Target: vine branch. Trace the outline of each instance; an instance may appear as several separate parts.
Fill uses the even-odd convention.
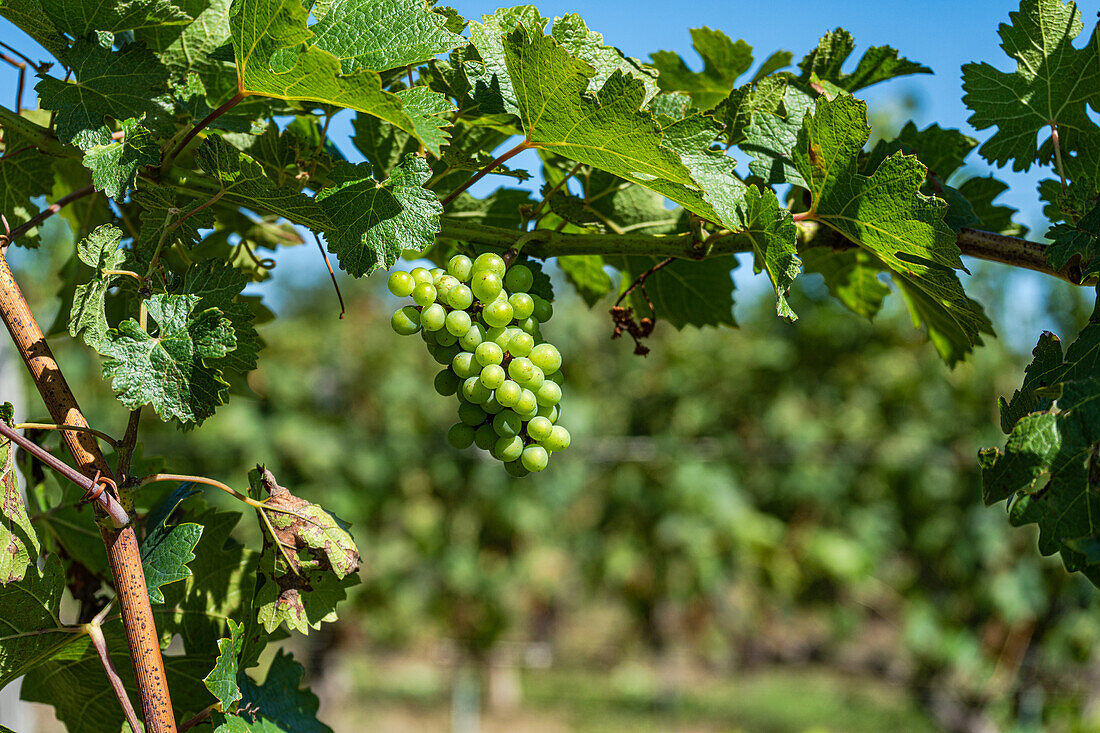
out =
[[[6,221],[4,222],[5,230],[4,234],[0,235],[0,253],[12,242],[20,236],[58,212],[68,204],[96,192],[92,183],[68,194],[52,204],[23,224],[8,231]]]
[[[526,139],[511,149],[502,154],[492,161],[443,199],[441,203],[445,207],[459,195],[483,178],[493,170],[501,165],[508,160],[531,147]]]

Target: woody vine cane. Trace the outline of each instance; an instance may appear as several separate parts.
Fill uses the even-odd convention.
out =
[[[160,647],[149,599],[136,534],[132,525],[107,528],[101,520],[99,529],[106,548],[142,706],[145,729],[151,733],[173,733],[176,728]],[[20,354],[27,366],[49,412],[57,424],[87,429],[88,423],[53,356],[44,336],[12,274],[2,250],[0,250],[0,314]],[[62,430],[61,435],[80,472],[90,479],[97,476],[113,479],[113,474],[92,435],[82,430]],[[96,506],[97,514],[106,521],[108,516],[102,507],[110,501],[108,492],[103,492]],[[122,503],[127,505],[125,476],[120,476],[122,487]]]

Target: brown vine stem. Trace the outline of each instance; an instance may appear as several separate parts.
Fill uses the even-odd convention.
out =
[[[526,139],[511,149],[502,154],[492,161],[443,199],[441,203],[444,208],[459,195],[483,178],[493,170],[501,165],[508,160],[532,146]]]
[[[146,733],[175,733],[176,728],[158,636],[149,600],[136,532],[132,524],[116,531],[100,526],[100,534],[105,544],[120,607],[141,703]],[[58,425],[89,426],[56,361],[40,328],[18,286],[4,256],[0,252],[0,314],[53,419]],[[81,473],[88,477],[100,475],[112,478],[110,470],[93,436],[81,431],[63,430],[61,434]]]
[[[163,158],[160,170],[165,170],[170,167],[172,163],[178,155],[190,142],[200,132],[213,121],[227,112],[242,101],[247,96],[239,90],[235,95],[210,113],[202,120],[191,128],[183,138],[168,155]]]
[[[101,431],[91,428],[84,428],[79,426],[69,425],[60,425],[49,423],[26,422],[17,424],[13,426],[15,430],[25,430],[29,429],[48,430],[71,430],[87,432],[105,441],[113,447],[117,446],[118,442],[109,435]]]
[[[12,58],[5,54],[0,53],[0,59],[12,66],[18,70],[18,74],[16,98],[15,110],[16,114],[20,114],[22,107],[22,98],[24,89],[27,64],[26,63]]]
[[[627,290],[621,294],[615,304],[617,306],[637,288],[641,287],[643,294],[645,293],[644,283],[647,278],[675,261],[676,257],[668,257],[639,275]],[[650,309],[653,310],[652,303],[649,303]],[[647,303],[649,301],[648,294],[646,296]]]
[[[117,699],[132,730],[137,731],[141,730],[136,713],[110,656],[105,638],[99,622],[93,622],[83,626],[91,639],[105,673],[109,681]]]
[[[334,271],[327,254],[321,242],[318,234],[314,232],[315,240],[322,257],[327,268],[340,305],[340,311],[339,318],[342,319],[345,317],[346,310],[343,298]]]
[[[91,183],[84,187],[68,194],[52,204],[23,224],[0,235],[0,252],[4,251],[8,245],[20,236],[44,221],[51,216],[59,211],[71,202],[92,194],[96,191]]]
[[[1052,141],[1055,157],[1056,169],[1060,177],[1061,189],[1063,193],[1067,190],[1067,185],[1063,165],[1062,156],[1060,148],[1060,138],[1057,123],[1051,119],[1049,124],[1052,132]]]

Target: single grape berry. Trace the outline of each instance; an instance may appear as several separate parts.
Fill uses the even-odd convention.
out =
[[[410,273],[415,283],[419,284],[422,283],[433,283],[433,277],[427,269],[422,267],[417,267],[410,271]]]
[[[483,253],[476,258],[472,269],[476,272],[480,270],[487,270],[493,272],[499,277],[505,277],[506,265],[502,257],[492,253]]]
[[[533,315],[534,306],[534,302],[531,296],[523,292],[517,292],[510,295],[508,299],[513,309],[513,318],[518,322],[522,322]]]
[[[511,380],[507,380],[496,390],[495,397],[500,404],[505,407],[514,407],[519,400],[523,391],[519,384]]]
[[[498,439],[494,447],[495,457],[504,462],[510,462],[519,460],[524,450],[524,444],[522,438],[518,436],[502,437]]]
[[[501,366],[494,364],[490,364],[482,369],[480,376],[481,383],[487,388],[491,390],[495,390],[501,386],[506,379],[505,371]]]
[[[520,461],[513,461],[511,462],[506,462],[504,465],[506,472],[510,475],[517,478],[522,478],[529,475],[530,471],[524,467]]]
[[[478,345],[474,353],[477,360],[483,366],[502,364],[504,353],[500,346],[494,342],[488,341]]]
[[[485,334],[485,326],[475,322],[471,326],[467,333],[459,339],[459,344],[467,351],[473,352],[479,344],[483,341]]]
[[[545,448],[539,445],[532,445],[525,448],[522,453],[521,460],[524,468],[533,472],[538,472],[544,470],[548,463],[548,454]]]
[[[473,267],[473,262],[469,257],[460,254],[452,257],[448,262],[447,269],[449,273],[460,281],[465,282],[469,281]]]
[[[512,336],[507,349],[510,354],[514,357],[528,357],[535,346],[535,342],[531,335],[521,331],[519,331]]]
[[[406,306],[396,311],[391,318],[391,325],[394,331],[401,335],[411,335],[416,333],[421,328],[421,314],[414,306]]]
[[[533,274],[529,267],[522,265],[513,265],[505,275],[505,286],[511,293],[525,293],[529,291],[533,284]]]
[[[450,346],[457,343],[458,338],[445,329],[442,329],[432,333],[435,338],[436,343],[441,346]]]
[[[521,385],[533,376],[534,372],[534,365],[532,361],[525,357],[512,358],[508,366],[508,373],[511,378]]]
[[[511,305],[505,300],[496,300],[484,307],[482,311],[482,317],[486,324],[490,326],[505,326],[511,322],[513,314]]]
[[[470,286],[474,296],[483,303],[491,303],[496,300],[502,291],[502,285],[500,277],[494,272],[486,270],[478,270],[473,274]]]
[[[447,440],[453,447],[460,450],[470,447],[474,441],[475,429],[470,426],[460,422],[452,426],[447,433]]]
[[[470,288],[463,284],[459,284],[449,291],[447,295],[449,305],[453,308],[460,310],[466,310],[473,304],[473,294]]]
[[[479,448],[483,450],[489,450],[493,448],[499,437],[490,424],[486,424],[477,428],[474,435],[474,444]]]
[[[548,418],[536,416],[529,421],[526,428],[528,436],[539,443],[549,437],[553,428],[553,424]]]
[[[563,427],[559,425],[555,425],[551,431],[550,435],[542,441],[542,445],[548,450],[556,452],[565,450],[571,444],[571,437],[568,431]]]
[[[438,331],[444,327],[446,316],[446,312],[444,308],[437,303],[433,303],[420,312],[420,322],[424,329],[428,331]]]
[[[487,415],[481,407],[475,404],[469,402],[461,403],[458,409],[458,414],[460,421],[464,424],[471,426],[476,426],[480,425],[486,421]]]
[[[556,372],[560,368],[562,361],[560,353],[557,348],[548,343],[542,343],[533,348],[530,355],[530,359],[533,364],[543,370],[547,375]]]
[[[552,381],[546,380],[535,390],[536,399],[540,406],[555,406],[560,402],[562,395],[561,387],[556,383]]]
[[[480,374],[480,367],[475,360],[473,354],[463,351],[455,356],[451,363],[451,367],[454,372],[459,378],[464,380],[474,376]]]
[[[454,310],[446,315],[446,330],[457,338],[464,336],[471,328],[472,322],[469,314],[463,310]]]
[[[510,437],[519,435],[523,422],[520,416],[515,412],[511,410],[505,410],[493,417],[492,425],[497,434],[504,437]]]
[[[533,392],[528,389],[523,389],[520,396],[513,409],[522,416],[526,418],[532,417],[537,414],[538,407],[537,400]]]
[[[548,301],[538,296],[533,296],[534,303],[533,318],[542,323],[549,321],[553,314],[553,307]]]
[[[391,294],[398,297],[408,297],[412,293],[416,283],[409,272],[400,270],[396,270],[390,274],[387,282],[387,286]]]
[[[456,394],[461,383],[461,381],[455,373],[450,369],[444,369],[436,374],[434,381],[434,386],[437,392],[442,396],[451,396]]]
[[[435,303],[437,295],[437,291],[434,285],[430,283],[419,283],[414,289],[412,295],[414,302],[420,306],[425,307]]]

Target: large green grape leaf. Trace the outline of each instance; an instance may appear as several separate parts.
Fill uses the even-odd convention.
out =
[[[146,522],[146,534],[141,544],[140,550],[150,602],[156,604],[164,604],[163,586],[188,578],[192,574],[187,564],[195,559],[193,551],[203,532],[202,524],[184,523],[169,524],[169,520],[182,501],[197,492],[190,482],[184,482],[148,515]]]
[[[241,688],[240,719],[249,724],[245,727],[223,725],[218,731],[257,731],[263,733],[283,732],[288,733],[332,733],[330,728],[316,719],[320,700],[307,688],[302,687],[303,667],[295,661],[291,655],[280,649],[276,652],[263,684],[257,684],[246,676],[241,676]]]
[[[314,14],[319,21],[309,29],[316,35],[310,42],[329,52],[340,61],[341,71],[346,74],[365,69],[379,72],[424,62],[437,55],[465,45],[468,40],[447,29],[447,17],[430,9],[426,0],[332,0],[315,6]]]
[[[249,156],[236,150],[219,136],[211,136],[205,140],[196,153],[196,161],[201,168],[217,180],[224,199],[254,210],[277,215],[315,230],[329,229],[329,219],[318,203],[295,188],[277,185],[265,172],[262,166]]]
[[[106,224],[97,228],[77,245],[76,252],[79,260],[91,270],[76,287],[70,312],[68,327],[69,334],[74,338],[83,335],[85,343],[94,347],[106,337],[109,326],[105,310],[105,299],[107,291],[118,275],[105,274],[104,270],[120,270],[127,259],[127,252],[119,247],[124,233],[113,224]]]
[[[80,635],[54,654],[49,661],[29,671],[21,689],[22,699],[53,706],[56,717],[70,733],[99,733],[122,730],[124,723],[124,715],[111,689],[100,661],[89,636]],[[210,667],[210,659],[164,655],[164,665],[173,708],[177,719],[185,720],[214,701],[202,683],[202,677]],[[121,622],[112,622],[103,626],[108,649],[127,694],[140,710],[140,699],[132,665],[128,663],[128,648]]]
[[[40,0],[0,0],[0,16],[4,17],[22,30],[50,53],[59,59],[69,43],[45,14]]]
[[[74,38],[82,38],[95,31],[103,31],[112,33],[158,26],[187,25],[192,18],[169,0],[125,0],[118,2],[88,2],[84,0],[39,0],[43,10],[58,28]]]
[[[841,96],[832,101],[819,98],[814,115],[807,114],[792,157],[811,194],[810,216],[875,255],[894,275],[895,281],[906,298],[916,325],[924,324],[936,349],[948,364],[955,364],[981,342],[981,333],[992,333],[992,327],[978,304],[966,296],[954,270],[963,267],[954,234],[943,220],[947,205],[938,199],[918,193],[927,171],[914,157],[895,155],[884,160],[870,177],[857,173],[859,153],[869,137],[865,104],[851,96]]]
[[[118,142],[96,143],[86,148],[83,164],[92,171],[93,184],[97,190],[101,190],[113,199],[120,200],[131,190],[135,188],[138,168],[155,165],[161,161],[159,148],[151,133],[136,118],[122,121],[121,126],[124,137]]]
[[[259,350],[264,346],[254,326],[255,314],[241,299],[241,294],[248,282],[246,276],[223,259],[213,258],[194,263],[188,267],[179,290],[181,294],[196,295],[201,298],[196,310],[204,310],[216,307],[232,326],[236,347],[222,358],[208,358],[203,361],[206,366],[220,368],[246,374],[256,368]]]
[[[1000,166],[1012,161],[1014,170],[1029,170],[1040,154],[1037,139],[1042,135],[1047,152],[1051,146],[1049,130],[1056,125],[1063,150],[1074,149],[1078,138],[1084,133],[1094,136],[1100,131],[1088,117],[1086,104],[1100,109],[1100,36],[1095,32],[1083,49],[1075,49],[1072,44],[1083,28],[1080,13],[1074,1],[1064,5],[1062,0],[1023,0],[1018,11],[1009,13],[1011,24],[1001,24],[999,30],[1003,50],[1018,63],[1016,71],[1005,73],[987,63],[970,63],[963,66],[964,103],[975,113],[968,120],[978,130],[996,126],[997,130],[979,149],[983,157]]]
[[[4,152],[0,159],[0,214],[3,214],[11,229],[24,224],[40,212],[33,199],[50,193],[54,175],[54,158],[41,152],[13,126],[5,122],[2,125]],[[32,230],[14,242],[26,246],[38,246],[37,230]]]
[[[48,660],[57,651],[73,641],[74,634],[64,627],[59,617],[60,602],[65,588],[63,571],[57,555],[49,555],[41,571],[33,565],[21,580],[0,586],[0,688]],[[57,628],[56,632],[44,631]]]
[[[341,74],[340,61],[328,51],[313,45],[306,45],[314,36],[306,26],[308,11],[299,0],[234,0],[230,9],[231,38],[238,70],[238,87],[241,93],[261,95],[281,99],[306,101],[350,108],[379,117],[413,135],[417,134],[416,127],[397,96],[382,89],[381,76],[367,69],[348,75]]]
[[[168,89],[168,71],[152,52],[140,44],[129,44],[118,50],[107,48],[92,40],[81,39],[61,55],[60,61],[73,71],[73,80],[68,82],[43,74],[35,88],[42,108],[56,111],[55,126],[57,137],[64,142],[74,142],[85,148],[93,144],[106,142],[109,132],[105,125],[108,118],[116,120],[139,119],[145,116],[147,127],[164,116],[162,96]]]
[[[232,323],[216,308],[197,310],[202,297],[195,295],[174,295],[156,294],[145,301],[149,316],[159,328],[155,337],[143,330],[136,320],[129,319],[109,331],[105,339],[98,344],[97,350],[104,357],[103,377],[111,382],[117,398],[130,410],[150,403],[162,420],[175,418],[184,423],[201,422],[211,415],[217,406],[223,403],[228,386],[219,370],[205,365],[204,360],[222,358],[236,346]]]
[[[403,162],[394,168],[386,181],[380,183],[373,178],[373,165],[339,163],[331,175],[332,185],[318,193],[317,199],[333,226],[326,228],[329,250],[338,256],[341,268],[356,277],[368,275],[378,269],[391,267],[405,248],[420,252],[431,246],[439,229],[439,216],[443,210],[436,195],[423,187],[432,174],[424,160],[414,155],[408,155]]]
[[[803,82],[822,80],[851,93],[880,82],[901,76],[915,74],[932,74],[932,70],[920,64],[898,56],[898,51],[888,46],[871,47],[863,55],[852,73],[843,72],[842,67],[854,49],[855,45],[852,35],[841,27],[827,33],[820,39],[818,47],[805,56],[799,65]]]
[[[242,695],[238,682],[239,664],[244,642],[244,625],[230,620],[228,622],[230,637],[218,640],[219,655],[213,669],[203,680],[204,685],[219,702],[223,711],[230,711]]]
[[[1036,348],[1034,362],[1028,367],[1023,386],[1008,403],[1001,399],[1002,427],[1011,431],[1003,451],[993,448],[982,450],[983,494],[987,505],[1008,499],[1009,520],[1016,526],[1033,523],[1039,527],[1039,551],[1046,556],[1059,551],[1068,571],[1083,571],[1095,583],[1100,583],[1100,569],[1093,554],[1082,550],[1097,543],[1100,533],[1095,517],[1100,508],[1095,461],[1100,437],[1100,388],[1097,352],[1100,344],[1100,300],[1093,316],[1063,357],[1058,338],[1045,333]]]
[[[36,564],[40,549],[38,537],[30,522],[19,486],[12,443],[2,439],[0,443],[0,586],[24,580],[29,568],[33,566],[32,574],[37,574]],[[10,403],[0,404],[0,420],[10,417],[9,411]]]
[[[745,192],[739,235],[748,239],[752,246],[756,271],[766,271],[776,293],[776,309],[779,316],[794,322],[797,318],[787,299],[790,288],[800,271],[801,261],[797,253],[796,228],[789,211],[780,205],[774,193],[770,188],[762,189],[751,185]]]

